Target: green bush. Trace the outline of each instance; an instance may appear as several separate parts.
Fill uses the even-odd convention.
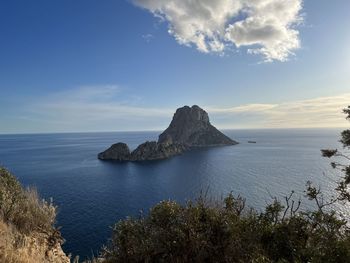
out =
[[[283,205],[277,201],[267,207],[265,212],[259,213],[251,209],[244,209],[243,200],[230,194],[224,201],[213,204],[200,197],[195,203],[189,202],[183,206],[171,201],[164,201],[152,208],[147,216],[140,216],[140,218],[128,218],[119,222],[114,226],[112,238],[107,246],[103,249],[102,256],[109,262],[267,262],[349,262],[350,254],[350,238],[345,222],[337,218],[334,212],[327,213],[318,211],[314,212],[291,212],[291,206]],[[285,217],[286,211],[292,215]]]

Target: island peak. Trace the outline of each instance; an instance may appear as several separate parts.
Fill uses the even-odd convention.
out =
[[[159,135],[158,142],[154,141],[150,142],[148,141],[138,146],[134,151],[130,152],[129,147],[124,143],[118,143],[114,144],[104,152],[98,154],[98,158],[102,160],[129,161],[140,161],[165,159],[182,153],[194,147],[204,147],[217,146],[234,145],[238,143],[225,135],[214,127],[210,122],[208,113],[197,105],[193,105],[192,107],[186,106],[177,109],[169,126],[164,132]]]
[[[209,118],[208,113],[197,105],[193,105],[192,107],[186,106],[177,109],[169,126],[163,133],[159,135],[158,143],[178,143],[183,144],[189,147],[199,147],[227,145],[233,145],[238,143],[236,142],[225,135],[214,127],[210,122]]]

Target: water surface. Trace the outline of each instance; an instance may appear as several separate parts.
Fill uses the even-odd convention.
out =
[[[145,210],[164,199],[174,199],[180,202],[197,197],[200,191],[209,189],[209,196],[219,198],[231,191],[247,198],[247,204],[259,209],[271,201],[270,195],[282,196],[295,189],[302,196],[306,180],[311,180],[322,186],[325,192],[330,194],[338,175],[329,167],[329,160],[320,157],[320,149],[338,147],[340,129],[296,129],[294,130],[228,130],[223,132],[240,143],[239,145],[195,150],[167,160],[161,161],[137,163],[114,163],[101,161],[96,158],[97,154],[116,142],[127,142],[132,149],[144,141],[157,139],[158,132],[88,133],[15,135],[0,135],[0,164],[11,170],[23,184],[36,186],[41,195],[46,198],[53,197],[55,204],[59,205],[58,225],[62,227],[62,233],[66,241],[64,248],[66,252],[85,257],[95,253],[111,234],[110,227],[116,221],[130,215],[138,215],[140,210]],[[257,141],[255,145],[246,142],[250,140]]]

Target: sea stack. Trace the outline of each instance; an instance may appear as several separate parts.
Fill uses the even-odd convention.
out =
[[[207,112],[202,109],[199,106],[195,105],[191,107],[187,106],[177,109],[169,126],[164,132],[159,135],[158,141],[146,142],[138,146],[135,150],[131,152],[125,143],[117,143],[113,145],[105,151],[98,154],[98,158],[102,160],[127,161],[141,161],[165,159],[182,153],[196,147],[207,147],[216,146],[235,145],[237,142],[228,137],[211,125]]]
[[[196,105],[191,107],[187,106],[177,109],[169,126],[163,133],[159,135],[158,143],[177,143],[185,145],[188,147],[199,147],[216,146],[233,145],[238,143],[228,137],[218,130],[210,123],[208,113]]]

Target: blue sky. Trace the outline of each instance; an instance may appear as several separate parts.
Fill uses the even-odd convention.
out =
[[[209,111],[212,123],[222,128],[342,127],[347,125],[340,110],[350,103],[350,4],[348,0],[327,1],[297,0],[284,0],[284,6],[265,11],[258,3],[277,2],[273,0],[251,1],[250,6],[245,1],[219,0],[212,5],[203,0],[194,5],[189,1],[137,0],[133,1],[119,0],[62,0],[58,1],[36,0],[5,0],[0,2],[0,133],[146,130],[160,130],[165,129],[177,107],[196,104]],[[182,17],[173,10],[181,10]],[[234,5],[240,1],[243,7]]]

